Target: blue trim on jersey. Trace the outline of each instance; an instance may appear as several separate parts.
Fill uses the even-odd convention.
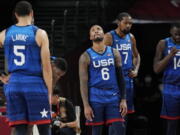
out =
[[[100,53],[96,52],[91,46],[91,48],[93,52],[99,54],[97,55],[101,55],[101,56],[105,54],[107,50],[107,47],[106,47],[104,52],[102,53]]]

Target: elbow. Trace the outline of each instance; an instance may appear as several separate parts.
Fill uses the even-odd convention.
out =
[[[155,73],[157,74],[161,72],[160,68],[159,68],[156,66],[153,67]]]

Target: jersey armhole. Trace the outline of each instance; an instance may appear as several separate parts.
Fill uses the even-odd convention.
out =
[[[168,41],[166,40],[168,39],[164,39],[165,43],[164,44],[165,47],[163,51],[163,56],[167,55],[166,54]]]
[[[40,29],[36,26],[32,25],[33,33],[34,31],[34,35],[35,37],[38,29]]]
[[[111,31],[109,32],[112,38],[112,47],[114,44],[114,37],[115,31]],[[113,35],[113,33],[114,33],[114,34]]]
[[[91,63],[92,59],[90,54],[88,50],[86,50],[86,52],[89,57],[89,65]]]
[[[111,47],[112,54],[115,61],[114,49]]]
[[[3,48],[5,44],[7,35],[8,30],[9,32],[10,27],[7,28],[3,30],[5,31],[4,35],[4,41],[2,42],[2,46],[1,47]]]
[[[34,40],[37,46],[41,48],[41,45],[39,45],[36,39],[37,33],[37,31],[40,29],[36,26],[32,25],[32,29],[34,34]]]

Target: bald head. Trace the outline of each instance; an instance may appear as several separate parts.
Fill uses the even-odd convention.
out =
[[[93,25],[90,29],[89,33],[90,35],[90,40],[92,40],[94,42],[99,42],[103,40],[104,36],[104,32],[102,27],[98,25]]]

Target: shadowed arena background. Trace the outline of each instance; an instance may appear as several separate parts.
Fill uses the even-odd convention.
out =
[[[131,14],[134,19],[134,23],[131,32],[135,35],[137,43],[137,47],[141,57],[141,63],[138,77],[135,80],[135,98],[134,96],[136,112],[131,118],[129,135],[163,135],[164,122],[159,117],[161,106],[161,75],[156,75],[153,71],[153,58],[155,53],[156,45],[159,40],[169,36],[169,27],[171,23],[180,22],[180,3],[173,3],[172,0],[98,0],[28,0],[32,3],[35,14],[35,25],[46,30],[49,36],[51,53],[53,56],[64,57],[68,62],[68,72],[58,83],[61,90],[61,95],[64,96],[73,102],[73,104],[81,106],[81,121],[82,135],[90,135],[90,128],[84,126],[85,119],[84,118],[82,104],[79,87],[78,64],[79,57],[83,51],[90,47],[91,43],[88,39],[89,37],[89,29],[91,25],[98,24],[102,26],[105,32],[107,32],[117,27],[114,21],[118,13],[125,11]],[[15,4],[19,0],[6,0],[0,2],[0,15],[1,19],[0,24],[0,31],[13,24],[15,20],[12,16],[12,10]],[[0,49],[0,70],[4,72],[5,68],[4,58],[2,49]],[[0,107],[4,105],[4,97],[1,83],[0,92]],[[103,135],[107,134],[105,129]],[[5,129],[0,128],[0,135],[1,135],[1,130]]]

